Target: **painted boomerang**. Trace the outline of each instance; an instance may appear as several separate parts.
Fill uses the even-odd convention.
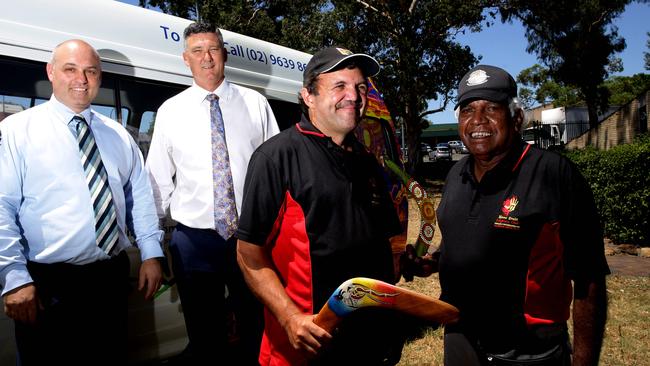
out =
[[[381,307],[391,309],[429,321],[444,324],[457,322],[459,314],[458,309],[452,305],[414,291],[392,285],[385,282],[368,278],[358,277],[347,280],[336,289],[314,319],[315,323],[322,328],[331,333],[342,319],[355,310],[366,307]]]

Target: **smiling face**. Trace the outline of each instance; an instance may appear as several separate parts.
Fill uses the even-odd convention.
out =
[[[485,100],[475,100],[460,106],[458,119],[460,137],[470,152],[478,162],[489,169],[493,167],[506,156],[508,152],[518,137],[523,117],[520,110],[512,118],[507,104],[493,102]]]
[[[57,100],[68,107],[75,113],[79,113],[88,108],[97,95],[101,82],[101,69],[99,57],[94,49],[85,42],[77,40],[73,40],[62,43],[54,50],[51,62],[46,65],[48,77],[52,84],[53,93]]]
[[[301,95],[309,110],[309,116],[312,123],[324,134],[331,137],[335,143],[341,145],[346,135],[356,127],[366,109],[368,88],[366,79],[358,67],[345,68],[332,72],[320,74],[317,80],[316,90],[311,94],[305,87],[301,91]]]
[[[196,33],[187,37],[186,42],[186,48],[183,54],[183,59],[185,63],[190,69],[197,85],[208,91],[213,91],[220,85],[224,78],[224,73],[226,58],[226,51],[216,33]]]

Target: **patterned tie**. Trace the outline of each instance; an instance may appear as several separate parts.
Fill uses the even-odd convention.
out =
[[[92,200],[96,223],[95,227],[97,244],[105,253],[110,255],[112,250],[114,249],[119,239],[118,235],[117,218],[111,191],[108,182],[108,177],[93,135],[84,118],[80,116],[74,116],[73,121],[76,125],[77,139],[79,146],[82,165],[84,169]]]
[[[234,187],[231,172],[229,161],[229,156],[225,136],[225,131],[223,119],[219,103],[219,97],[214,94],[208,94],[207,99],[210,103],[211,126],[213,173],[214,211],[215,226],[217,231],[221,237],[227,240],[233,235],[237,228],[238,220],[234,191]]]

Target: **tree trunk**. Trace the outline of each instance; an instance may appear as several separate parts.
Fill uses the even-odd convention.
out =
[[[597,111],[597,107],[594,102],[590,101],[587,101],[587,106],[589,119],[589,123],[590,129],[591,129],[595,128],[598,124],[599,120]]]

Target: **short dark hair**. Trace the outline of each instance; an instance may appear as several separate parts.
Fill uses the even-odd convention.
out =
[[[222,47],[224,46],[223,36],[219,29],[211,23],[199,22],[194,22],[187,26],[183,32],[184,42],[184,47],[187,48],[187,39],[191,36],[195,34],[206,33],[211,33],[216,34],[219,40]]]
[[[304,88],[307,89],[308,93],[311,94],[318,95],[317,85],[318,79],[319,74],[311,74],[305,80],[304,84],[305,84]],[[300,92],[298,94],[298,99],[301,110],[304,115],[308,117],[308,113],[309,107],[305,103]]]

